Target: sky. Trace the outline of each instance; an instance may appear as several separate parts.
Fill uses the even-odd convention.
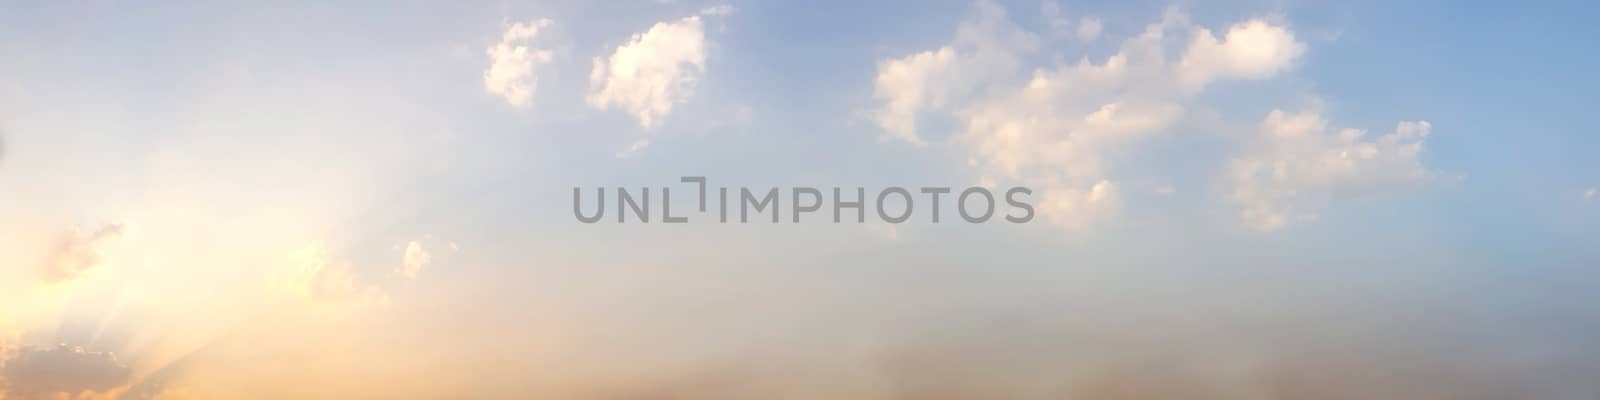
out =
[[[1595,28],[1582,2],[1034,1],[620,1],[610,2],[344,2],[330,3],[6,2],[0,21],[0,399],[206,399],[210,398],[891,399],[1592,399],[1600,395],[1600,277],[1600,157],[1587,106],[1600,103]],[[843,188],[1030,188],[1031,222],[962,223],[954,209],[917,209],[909,222],[829,223],[827,209],[791,224],[786,197],[794,187]],[[688,212],[690,224],[578,221],[572,190],[670,188],[674,213]],[[784,223],[723,223],[693,209],[695,187],[684,176],[703,176],[711,188],[781,189]]]

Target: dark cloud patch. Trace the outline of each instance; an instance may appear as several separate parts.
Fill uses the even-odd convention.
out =
[[[63,345],[52,347],[25,347],[17,350],[0,364],[0,388],[7,398],[34,399],[62,393],[74,395],[86,392],[104,392],[126,385],[130,378],[131,370],[112,353],[104,352],[89,352],[79,347]]]
[[[952,317],[885,333],[882,344],[857,360],[866,364],[797,364],[791,355],[754,356],[706,366],[661,369],[648,374],[593,383],[606,389],[565,398],[730,400],[760,398],[840,398],[869,400],[1064,399],[1130,400],[1414,400],[1600,399],[1600,329],[1598,313],[1573,316],[1543,311],[1517,312],[1522,323],[1508,326],[1493,313],[1438,315],[1436,311],[1400,307],[1385,311],[1314,312],[1266,318],[1229,318],[1206,312],[1207,317],[1185,321],[1167,315],[1137,314],[1124,317],[1086,318],[1021,314]]]
[[[55,241],[54,247],[47,256],[42,274],[45,281],[50,282],[57,282],[69,280],[99,264],[99,255],[95,248],[96,244],[121,236],[124,228],[122,224],[111,224],[89,233],[85,234],[74,229],[64,233]]]
[[[1345,399],[1559,399],[1600,398],[1600,384],[1588,377],[1600,376],[1600,340],[1593,339],[1599,331],[1567,325],[1479,326],[1471,321],[1423,316],[1386,315],[1384,320],[1324,316],[1319,323],[1298,324],[1292,316],[1279,323],[1215,320],[1190,325],[1131,322],[1059,325],[981,321],[941,327],[900,339],[883,356],[882,370],[889,384],[884,399],[1108,399],[1112,400]]]

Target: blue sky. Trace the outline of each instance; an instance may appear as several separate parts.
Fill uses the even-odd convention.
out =
[[[1581,379],[1597,365],[1594,265],[1600,265],[1600,167],[1588,107],[1596,103],[1594,29],[1580,2],[1528,2],[1060,1],[640,2],[524,2],[280,4],[155,4],[93,1],[14,4],[0,18],[0,361],[115,355],[127,377],[75,372],[50,381],[30,374],[28,361],[0,365],[0,399],[58,391],[114,398],[361,397],[604,398],[675,394],[701,399],[776,394],[800,398],[1045,398],[1063,394],[1105,398],[1107,381],[1152,388],[1130,398],[1163,398],[1162,389],[1209,398],[1454,398],[1495,388],[1508,397],[1591,398],[1600,389]],[[571,214],[572,187],[674,187],[674,205],[693,203],[679,176],[708,176],[712,187],[1033,187],[1040,216],[1030,223],[782,224],[581,224]],[[1325,385],[1293,380],[1296,374],[1329,376]]]

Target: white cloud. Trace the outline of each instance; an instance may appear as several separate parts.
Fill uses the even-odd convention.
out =
[[[591,107],[603,110],[615,107],[637,118],[641,126],[648,129],[660,125],[660,119],[672,111],[674,104],[682,102],[691,95],[704,73],[706,56],[704,30],[699,16],[691,16],[675,21],[657,23],[645,32],[633,35],[629,41],[617,47],[609,57],[596,57],[593,61],[590,92],[586,100]]]
[[[990,3],[979,3],[979,13],[973,22],[964,23],[954,44],[879,63],[875,96],[884,103],[876,115],[878,124],[892,137],[918,144],[923,140],[915,124],[920,112],[940,112],[956,121],[962,129],[953,141],[969,150],[969,164],[979,167],[984,182],[1019,182],[1040,191],[1040,215],[1049,222],[1068,227],[1082,226],[1118,212],[1118,188],[1106,167],[1108,155],[1144,137],[1167,132],[1192,106],[1194,95],[1216,79],[1266,79],[1286,69],[1303,53],[1303,47],[1285,27],[1258,19],[1235,24],[1221,41],[1204,28],[1193,27],[1184,15],[1172,11],[1137,35],[1123,41],[1118,51],[1097,64],[1088,59],[1035,67],[1029,76],[1017,61],[1034,48],[1030,35],[1005,19],[1003,10]]]
[[[1246,225],[1259,230],[1271,231],[1293,222],[1315,219],[1320,208],[1333,199],[1363,195],[1422,182],[1432,175],[1417,159],[1432,128],[1427,121],[1400,122],[1394,132],[1368,139],[1365,131],[1350,129],[1332,129],[1318,112],[1289,113],[1274,109],[1261,123],[1257,147],[1233,161],[1228,176],[1231,200],[1240,208],[1239,216]]]
[[[503,97],[511,106],[524,107],[530,103],[537,86],[536,68],[553,60],[553,51],[530,47],[530,43],[536,38],[540,30],[552,24],[550,19],[540,19],[521,23],[516,23],[506,27],[499,42],[485,50],[491,64],[483,73],[485,88],[488,92]]]
[[[424,249],[421,243],[417,241],[410,241],[404,251],[401,266],[395,271],[400,275],[408,279],[415,279],[421,271],[429,265],[432,261],[432,256],[428,251]]]
[[[1086,189],[1080,189],[1070,185],[1052,186],[1040,193],[1039,214],[1047,221],[1058,226],[1073,228],[1080,228],[1088,225],[1096,219],[1116,214],[1120,208],[1116,186],[1110,181],[1102,180],[1092,184]]]
[[[1597,197],[1597,192],[1600,192],[1600,188],[1591,187],[1582,193],[1582,198],[1587,200],[1591,200]]]
[[[1220,41],[1209,29],[1197,28],[1179,66],[1184,82],[1192,87],[1204,85],[1214,79],[1227,78],[1260,79],[1270,77],[1286,69],[1305,52],[1305,45],[1297,40],[1287,28],[1258,19],[1232,25]]]
[[[962,24],[953,44],[879,62],[874,96],[882,103],[875,116],[887,136],[918,145],[928,139],[918,132],[918,120],[926,113],[953,119],[960,128],[951,143],[968,150],[968,164],[977,168],[982,182],[1019,183],[1039,190],[1040,215],[1048,222],[1067,227],[1080,227],[1119,213],[1119,192],[1110,161],[1146,138],[1167,133],[1196,107],[1198,95],[1219,80],[1262,80],[1276,77],[1296,65],[1307,48],[1286,25],[1266,19],[1251,19],[1232,24],[1222,34],[1194,25],[1184,14],[1171,10],[1140,33],[1123,40],[1115,53],[1098,62],[1086,58],[1025,69],[1021,64],[1035,47],[1032,36],[1007,20],[1003,10],[991,3],[980,1],[975,19]],[[1310,219],[1328,200],[1421,181],[1429,175],[1416,158],[1431,127],[1425,122],[1404,122],[1392,133],[1365,141],[1358,130],[1327,131],[1326,122],[1316,113],[1292,114],[1274,110],[1262,124],[1262,135],[1247,142],[1245,153],[1228,167],[1230,200],[1242,208],[1240,214],[1248,225],[1268,231],[1294,221]],[[1079,38],[1089,40],[1100,35],[1100,21],[1084,17],[1078,24]],[[1054,30],[1064,18],[1055,3],[1046,1],[1041,8]]]
[[[699,13],[706,16],[727,16],[732,14],[737,10],[730,5],[724,4],[703,8]]]
[[[991,81],[1011,75],[1021,66],[1018,54],[1034,50],[1038,38],[1008,22],[1004,9],[992,3],[980,2],[977,6],[978,15],[974,20],[962,23],[952,44],[899,58],[879,61],[874,86],[874,96],[883,105],[872,112],[873,119],[886,132],[887,137],[920,145],[924,141],[918,131],[917,120],[923,112],[951,112],[958,103]]]
[[[879,63],[875,95],[884,102],[883,108],[876,114],[877,124],[894,137],[911,143],[920,144],[921,140],[916,131],[916,114],[923,109],[941,109],[946,105],[948,94],[936,92],[951,87],[938,84],[954,74],[955,51],[948,46],[937,50],[918,53],[899,59],[889,60]]]
[[[644,149],[649,146],[650,142],[649,138],[642,138],[633,142],[625,149],[616,154],[616,158],[629,158],[633,156]]]
[[[1103,26],[1100,19],[1092,17],[1081,18],[1076,32],[1078,39],[1085,41],[1092,41],[1098,38],[1103,30]]]

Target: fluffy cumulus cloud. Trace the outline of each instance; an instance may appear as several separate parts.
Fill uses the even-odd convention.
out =
[[[1216,78],[1232,78],[1261,79],[1274,76],[1288,67],[1305,52],[1305,45],[1297,40],[1285,27],[1257,19],[1248,21],[1231,26],[1220,40],[1208,29],[1196,28],[1187,49],[1179,63],[1179,72],[1184,83],[1195,86],[1203,86]]]
[[[1037,46],[1032,40],[1004,40],[1033,37],[1006,19],[1003,11],[991,3],[980,3],[976,21],[964,24],[953,45],[880,63],[875,95],[884,103],[877,113],[879,125],[894,137],[920,144],[915,122],[920,113],[937,112],[954,118],[962,129],[954,141],[970,150],[969,164],[979,167],[986,181],[1021,182],[1040,190],[1041,215],[1051,222],[1070,227],[1083,226],[1118,210],[1116,185],[1104,168],[1106,153],[1139,139],[1166,131],[1185,114],[1196,93],[1218,79],[1264,79],[1288,68],[1304,50],[1288,28],[1261,20],[1250,20],[1233,25],[1220,40],[1207,29],[1193,26],[1183,15],[1173,12],[1122,43],[1118,51],[1098,63],[1087,58],[1028,69],[1018,68],[1017,59]],[[1181,53],[1171,55],[1169,49],[1185,43]]]
[[[1413,184],[1426,180],[1431,174],[1417,159],[1432,128],[1427,121],[1400,122],[1393,131],[1375,137],[1362,130],[1329,128],[1326,120],[1317,112],[1291,113],[1273,109],[1260,125],[1258,148],[1233,161],[1228,176],[1231,187],[1230,197],[1240,208],[1240,219],[1249,226],[1261,230],[1274,230],[1292,222],[1314,219],[1318,209],[1330,200],[1369,193],[1387,188]]]
[[[511,24],[505,28],[498,43],[486,49],[490,64],[483,74],[485,88],[489,93],[502,97],[511,105],[517,107],[524,107],[531,103],[537,84],[537,67],[552,62],[553,54],[552,50],[531,47],[539,32],[553,23],[549,18]]]
[[[943,108],[949,96],[941,92],[950,87],[935,84],[953,74],[955,59],[955,51],[948,47],[937,49],[879,63],[875,95],[884,102],[883,108],[876,114],[877,123],[894,138],[920,144],[922,139],[916,134],[916,113],[925,108]]]
[[[635,34],[625,43],[617,47],[610,56],[594,58],[590,79],[591,89],[585,101],[591,106],[603,110],[615,108],[635,117],[641,126],[648,129],[659,125],[662,118],[671,112],[675,104],[682,102],[691,95],[705,71],[706,42],[702,19],[697,14],[674,21],[659,22],[644,32]]]
[[[1118,181],[1110,159],[1143,140],[1168,133],[1193,110],[1205,108],[1198,99],[1214,83],[1225,80],[1262,80],[1277,77],[1293,67],[1306,52],[1306,47],[1285,24],[1268,19],[1246,19],[1217,31],[1193,24],[1182,12],[1171,10],[1137,34],[1122,40],[1116,51],[1102,59],[1083,58],[1034,66],[1020,64],[1039,46],[1036,37],[1009,21],[1000,6],[980,1],[976,17],[962,25],[953,44],[879,62],[873,94],[881,103],[872,114],[887,137],[919,145],[928,140],[919,130],[919,121],[932,116],[952,120],[956,128],[949,144],[968,151],[967,163],[977,169],[985,183],[1022,183],[1039,190],[1040,215],[1048,221],[1069,228],[1083,227],[1119,211]],[[1398,160],[1360,165],[1373,171],[1359,174],[1408,175],[1411,171],[1389,169],[1412,166]],[[1099,20],[1087,16],[1078,24],[1083,39],[1099,36]],[[1385,148],[1373,158],[1400,157],[1403,150]],[[1406,128],[1420,137],[1428,128],[1423,124]],[[1307,153],[1282,154],[1293,162]]]
[[[415,279],[420,272],[432,262],[432,255],[417,241],[413,241],[408,243],[404,250],[401,265],[396,271],[399,275],[408,279]]]
[[[883,104],[872,112],[872,117],[890,138],[920,144],[924,140],[918,131],[918,121],[924,113],[950,112],[958,109],[973,92],[981,89],[990,77],[1013,73],[1021,66],[1020,53],[1034,50],[1039,40],[1036,36],[1007,22],[1005,10],[992,3],[979,3],[977,17],[960,25],[954,42],[939,48],[878,62],[873,96]]]

